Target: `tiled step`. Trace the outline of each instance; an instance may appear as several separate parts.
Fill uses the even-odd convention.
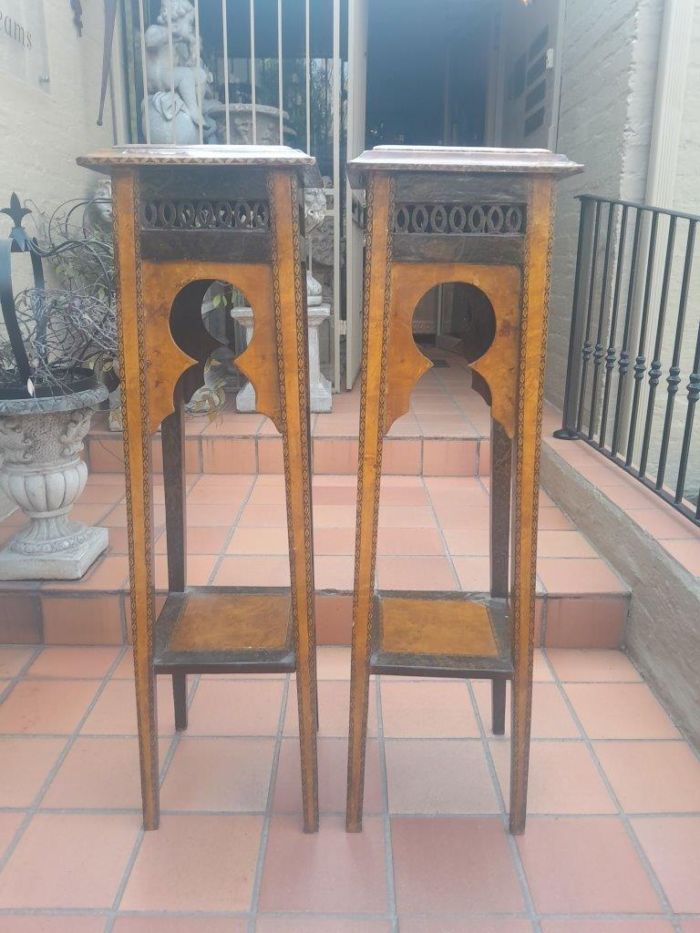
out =
[[[377,569],[379,587],[389,589],[485,591],[488,587],[488,481],[472,477],[432,477],[386,476],[382,482]],[[128,571],[124,482],[122,474],[94,472],[74,515],[110,528],[110,548],[81,581],[73,583],[4,584],[0,590],[0,642],[66,644],[113,644],[127,641]],[[287,544],[283,476],[275,474],[222,476],[203,474],[190,477],[188,499],[190,584],[275,586],[288,584]],[[619,645],[630,595],[626,586],[547,496],[542,494],[538,572],[537,643],[551,647],[613,647]],[[339,474],[314,476],[314,544],[316,551],[317,623],[320,644],[346,644],[350,641],[355,509],[355,476]],[[162,591],[167,581],[162,483],[156,484],[156,585]],[[2,538],[7,538],[22,517],[15,515],[0,526]]]
[[[446,366],[431,370],[422,377],[412,394],[410,411],[393,425],[384,445],[383,470],[386,475],[463,476],[487,475],[490,469],[489,412],[484,402],[471,388],[471,377],[463,362],[453,355],[445,354]],[[223,412],[215,416],[188,416],[186,420],[186,450],[188,470],[194,473],[217,474],[281,474],[283,470],[282,441],[273,424],[261,414],[237,414],[232,397]],[[333,396],[333,413],[311,415],[313,469],[316,474],[334,474],[355,475],[357,470],[360,391],[358,384],[353,391]],[[98,416],[86,444],[86,456],[92,473],[123,470],[122,437],[107,429],[104,416]],[[160,444],[157,438],[153,446],[154,469],[162,471]]]
[[[222,413],[210,423],[195,419],[187,419],[186,462],[189,471],[210,474],[281,474],[283,470],[282,437],[267,431],[272,426],[267,419],[260,417],[261,431],[254,433],[239,433],[241,416]],[[384,442],[383,457],[383,471],[386,475],[465,476],[488,475],[490,467],[490,441],[484,438],[395,436],[393,432]],[[312,460],[314,473],[321,475],[335,474],[356,475],[358,459],[358,432],[344,436],[319,436],[317,428],[312,440]],[[122,435],[104,430],[99,423],[86,440],[86,458],[92,473],[109,473],[123,469]],[[159,439],[153,440],[153,460],[155,472],[162,472],[162,459]]]

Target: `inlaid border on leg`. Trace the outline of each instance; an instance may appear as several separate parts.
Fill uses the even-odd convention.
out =
[[[366,246],[366,265],[363,328],[363,340],[354,585],[346,827],[349,832],[360,832],[362,824],[369,691],[370,659],[383,436],[384,432],[390,290],[389,273],[391,261],[391,225],[393,217],[393,182],[388,178],[378,176],[371,179],[368,191],[368,212]]]
[[[277,360],[279,375],[290,564],[291,592],[295,631],[297,672],[296,681],[299,722],[304,832],[315,832],[318,828],[318,803],[316,651],[314,605],[313,539],[308,370],[308,332],[300,238],[298,181],[295,176],[273,171],[269,177],[273,248],[273,284],[277,341]]]
[[[522,308],[515,466],[515,497],[513,543],[513,588],[512,609],[514,668],[511,708],[511,754],[510,831],[514,834],[524,833],[526,818],[532,706],[532,692],[539,492],[539,473],[549,282],[549,261],[551,246],[552,204],[552,182],[548,179],[530,180],[530,221],[526,238]]]
[[[133,172],[116,170],[113,174],[115,267],[119,270],[118,307],[120,366],[129,549],[130,595],[144,829],[157,830],[159,823],[159,779],[155,677],[153,665],[153,631],[155,622],[151,437],[149,425],[148,383],[145,354],[145,328],[141,282],[140,244],[136,225],[139,215],[139,184]],[[125,306],[134,309],[131,314],[122,313]]]

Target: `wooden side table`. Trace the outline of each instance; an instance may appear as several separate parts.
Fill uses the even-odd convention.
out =
[[[513,680],[512,711],[510,830],[521,834],[525,825],[531,710],[539,465],[554,180],[582,169],[567,159],[544,150],[377,147],[347,165],[352,186],[367,188],[367,219],[352,658],[347,830],[361,830],[369,682],[370,673],[440,677],[485,678],[492,680],[494,732],[504,732],[506,680]],[[432,288],[443,283],[461,283],[476,287],[489,310],[477,341],[465,347],[475,385],[492,408],[491,585],[489,594],[375,592],[375,561],[383,437],[397,418],[408,411],[412,388],[432,363],[418,351],[411,330],[416,303]],[[509,544],[511,503],[511,464],[514,459],[512,548]]]
[[[81,164],[112,175],[115,259],[118,279],[120,356],[127,490],[131,601],[144,827],[155,830],[159,822],[159,783],[155,682],[157,674],[172,674],[177,729],[187,725],[186,678],[188,673],[233,673],[297,672],[304,830],[315,831],[318,826],[316,736],[317,720],[307,326],[301,195],[304,179],[321,187],[313,158],[287,147],[211,146],[176,148],[132,146],[99,152],[78,160]],[[202,325],[202,299],[213,281],[227,281],[244,293],[255,313],[254,337],[236,363],[256,388],[257,410],[269,416],[283,437],[291,588],[275,589],[188,587],[186,583],[185,488],[183,404],[202,382],[202,366],[215,343]],[[168,593],[160,613],[155,608],[152,469],[152,436],[162,428],[168,562]]]

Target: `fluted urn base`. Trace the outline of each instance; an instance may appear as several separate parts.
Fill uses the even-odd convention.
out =
[[[73,522],[70,524],[78,526],[82,529],[78,539],[71,547],[62,548],[65,539],[58,539],[53,542],[47,542],[51,548],[46,554],[26,554],[12,548],[18,536],[14,537],[0,553],[0,581],[37,579],[44,580],[71,580],[80,579],[108,546],[108,528],[98,526],[92,527]]]
[[[69,513],[87,483],[87,467],[80,456],[93,411],[107,394],[103,386],[60,397],[25,400],[0,400],[0,483],[4,492],[29,517],[29,522],[12,537],[0,553],[0,580],[18,580],[35,579],[68,580],[80,578],[108,545],[107,528],[88,526],[69,517]]]

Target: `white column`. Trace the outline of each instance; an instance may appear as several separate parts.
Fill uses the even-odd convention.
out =
[[[694,10],[694,0],[668,0],[664,6],[659,52],[646,192],[647,204],[673,209],[674,204],[675,181],[684,107]]]
[[[330,303],[322,303],[308,308],[309,370],[310,402],[310,411],[315,412],[330,412],[332,408],[332,384],[322,373],[320,367],[320,353],[319,332],[321,324],[330,318],[331,308]]]
[[[250,344],[253,334],[254,313],[252,307],[239,307],[231,310],[231,317],[245,328],[246,334],[246,345]],[[256,404],[255,391],[251,382],[247,382],[239,391],[236,396],[236,407],[239,412],[254,412],[256,409]]]

